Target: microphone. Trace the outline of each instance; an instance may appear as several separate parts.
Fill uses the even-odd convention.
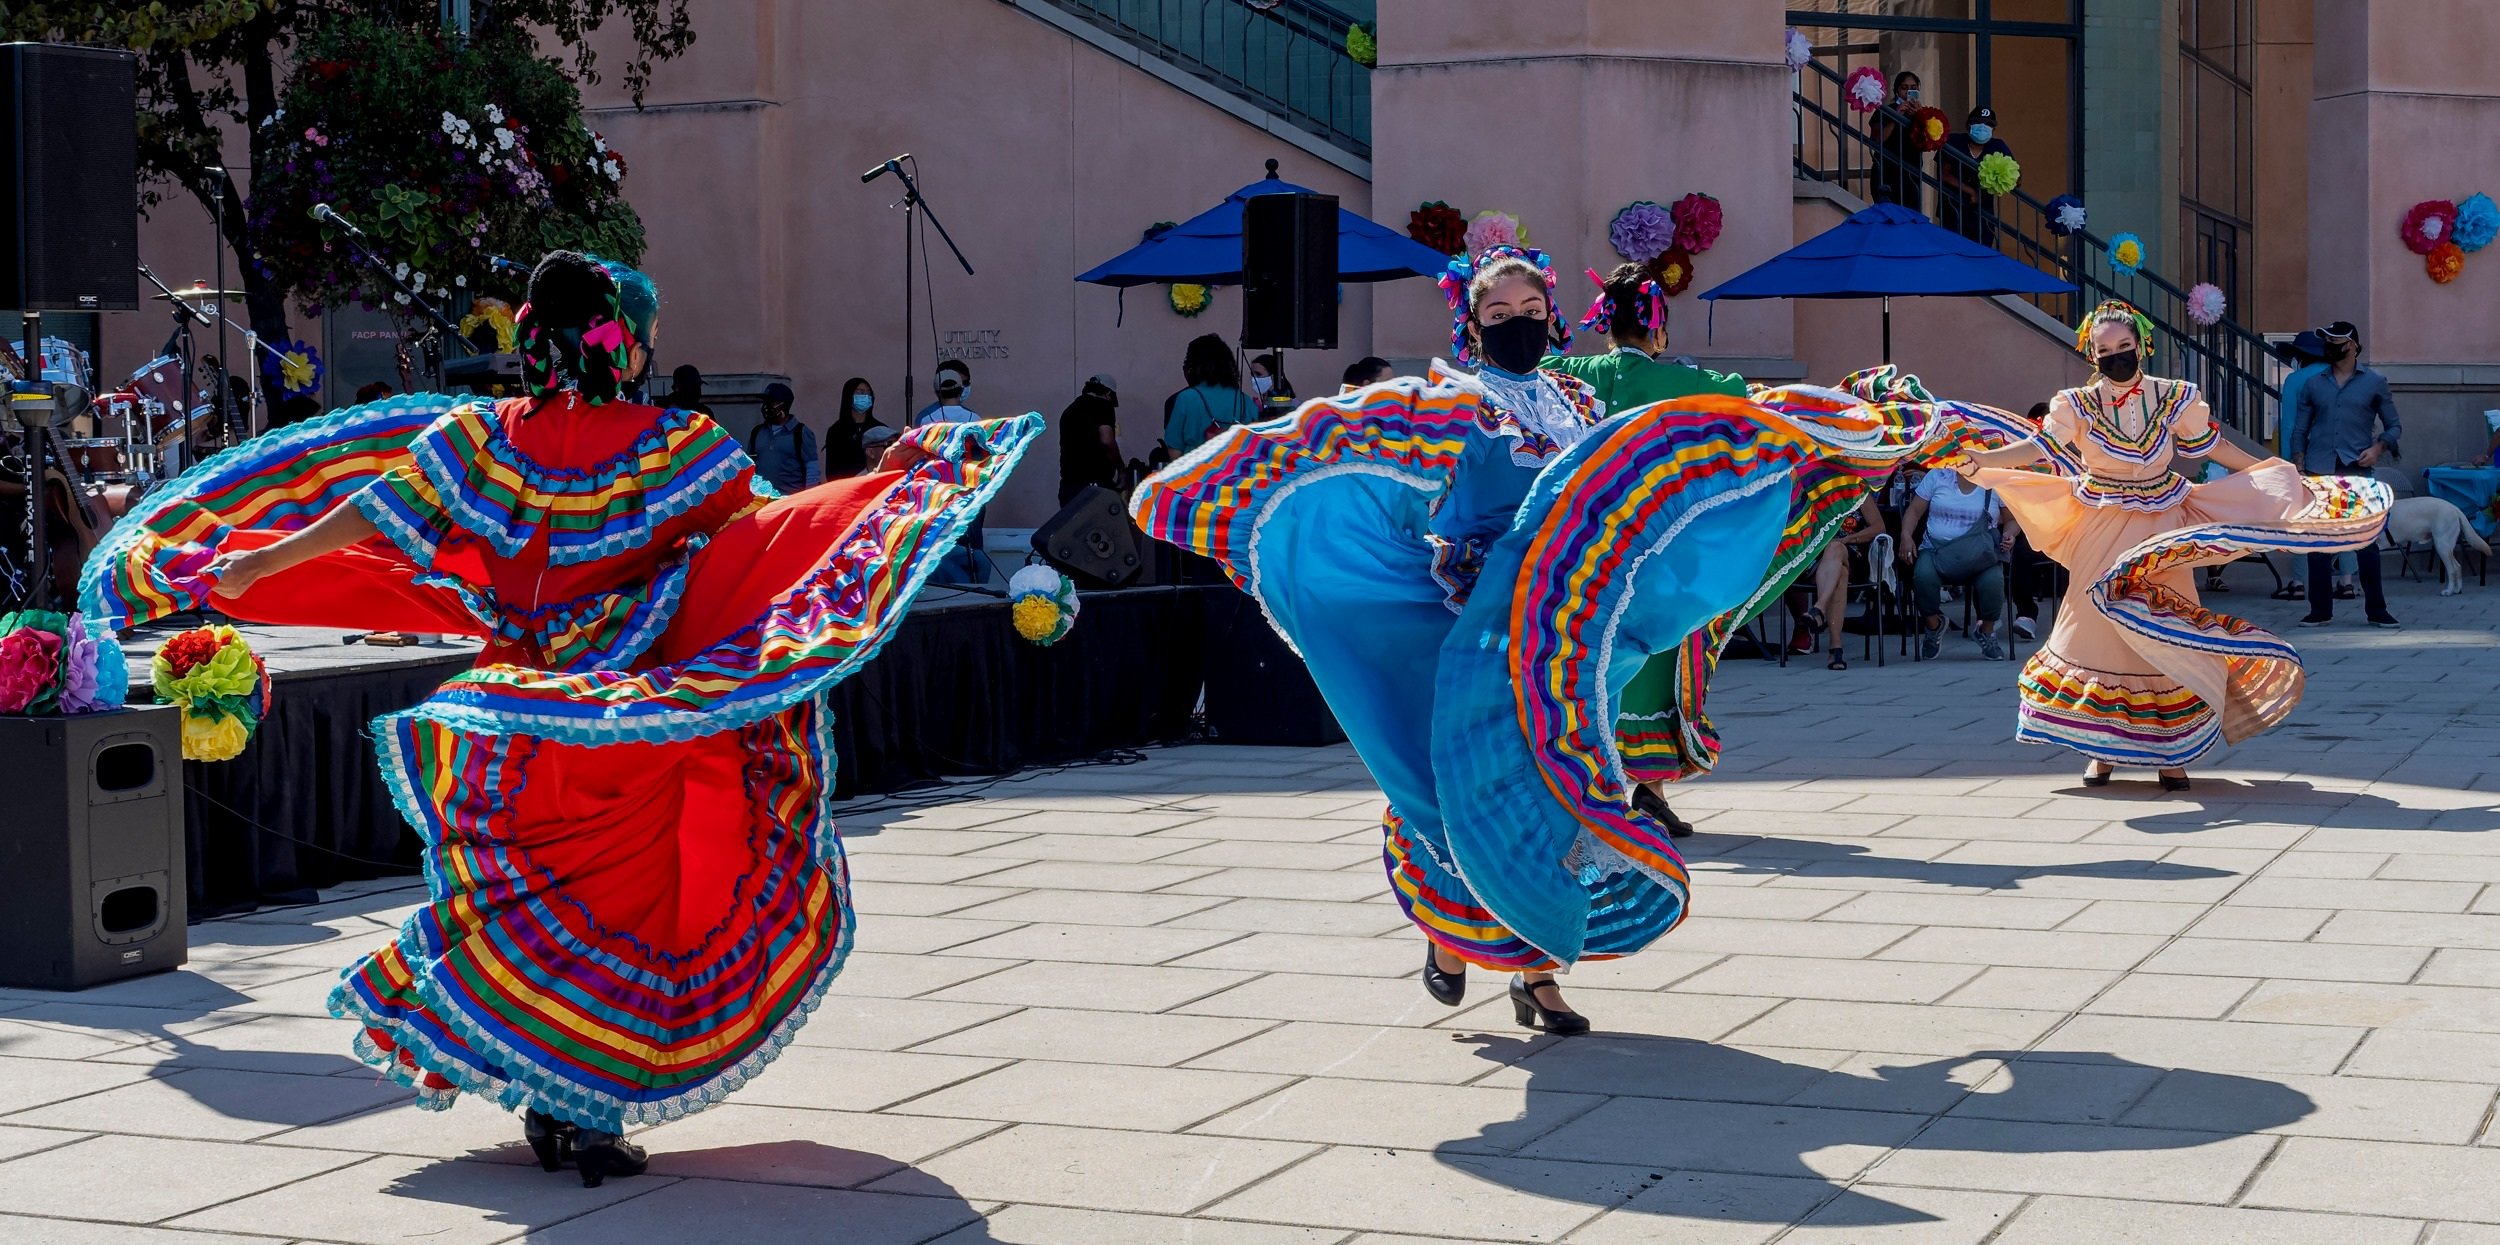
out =
[[[337,212],[329,203],[319,203],[312,208],[310,214],[316,221],[338,227],[359,238],[363,237],[362,231],[344,216]]]
[[[910,153],[903,153],[878,165],[860,176],[860,180],[864,185],[887,173],[900,171],[902,161],[910,159]]]

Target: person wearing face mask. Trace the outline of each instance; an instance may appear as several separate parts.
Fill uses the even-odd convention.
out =
[[[2153,334],[2148,318],[2114,299],[2097,307],[2078,330],[2077,345],[2096,367],[2091,383],[2057,394],[2037,434],[2003,448],[1967,452],[1946,463],[1997,494],[2039,551],[2069,569],[2074,581],[2047,640],[2026,664],[2020,683],[2017,739],[2068,746],[2088,756],[2084,785],[2105,786],[2118,765],[2157,768],[2164,790],[2188,790],[2187,766],[2218,745],[2243,741],[2283,721],[2299,700],[2304,677],[2297,653],[2278,636],[2200,605],[2196,569],[2275,549],[2359,549],[2375,542],[2393,498],[2384,485],[2364,477],[2308,476],[2280,458],[2258,459],[2221,435],[2194,384],[2145,375]],[[2231,473],[2200,484],[2175,468],[2179,460],[2209,459]]]
[[[1284,416],[1231,428],[1139,486],[1130,510],[1146,533],[1220,560],[1303,657],[1315,683],[1388,800],[1382,844],[1395,898],[1427,943],[1420,979],[1430,998],[1453,1007],[1465,1000],[1469,965],[1514,973],[1508,999],[1518,1024],[1560,1035],[1587,1031],[1552,976],[1577,961],[1632,955],[1681,919],[1688,879],[1667,827],[1624,784],[1615,725],[1625,685],[1651,655],[1672,651],[1759,592],[1781,543],[1795,475],[1821,444],[1807,426],[1727,395],[1700,395],[1607,417],[1587,382],[1540,366],[1570,335],[1554,312],[1553,275],[1542,254],[1505,245],[1453,261],[1441,284],[1452,312],[1454,365],[1310,401]]]
[[[1299,401],[1285,372],[1282,351],[1273,351],[1253,357],[1250,361],[1250,386],[1265,415],[1280,414],[1291,410]]]
[[[625,1132],[713,1107],[795,1039],[853,945],[852,890],[828,807],[838,766],[825,697],[894,634],[935,560],[1043,431],[1039,417],[915,429],[868,475],[773,499],[734,435],[700,412],[635,403],[623,395],[657,343],[660,296],[644,273],[575,252],[553,252],[535,268],[518,325],[525,396],[490,402],[414,395],[245,444],[184,477],[214,487],[214,516],[191,501],[136,510],[123,521],[135,540],[90,565],[82,591],[100,625],[145,623],[211,604],[240,621],[465,634],[485,640],[476,665],[418,704],[374,722],[374,751],[399,807],[423,840],[429,901],[333,986],[326,1002],[358,1057],[441,1111],[466,1094],[523,1115],[524,1138],[545,1172],[573,1169],[586,1186],[643,1173],[647,1157]],[[204,569],[156,554],[211,531],[218,550]]]
[[[2327,368],[2306,378],[2297,392],[2285,391],[2293,407],[2286,436],[2286,456],[2306,471],[2319,475],[2373,474],[2383,456],[2398,449],[2402,428],[2391,390],[2383,374],[2359,365],[2360,344],[2357,327],[2348,321],[2338,321],[2316,329],[2327,356]],[[2368,623],[2381,628],[2398,627],[2384,600],[2379,551],[2375,543],[2356,551],[2358,575]],[[2331,623],[2336,594],[2330,590],[2330,558],[2314,550],[2308,556],[2308,613],[2299,622],[2305,628]]]
[[[1909,113],[1920,105],[1921,85],[1918,75],[1906,70],[1895,75],[1893,96],[1887,109],[1879,114],[1874,133],[1875,146],[1872,185],[1875,203],[1894,203],[1916,211],[1924,212],[1924,188],[1920,177],[1924,170],[1924,156],[1909,123]]]
[[[1975,163],[1990,153],[2012,156],[2012,149],[1996,132],[1997,117],[1992,107],[1983,105],[1970,112],[1967,131],[1951,136],[1939,161],[1939,174],[1944,190],[1940,203],[1944,226],[1984,246],[1994,246],[1997,226],[1994,204],[1979,190]]]
[[[1253,422],[1260,417],[1258,402],[1244,393],[1237,358],[1219,335],[1204,334],[1187,343],[1183,363],[1184,388],[1168,396],[1164,403],[1164,425],[1159,447],[1169,459],[1193,452],[1222,428]]]
[[[757,463],[759,474],[785,496],[823,481],[814,435],[793,413],[794,391],[786,384],[775,381],[766,387],[761,400],[761,420],[748,436],[747,451]]]
[[[841,479],[865,473],[872,458],[865,441],[870,430],[888,427],[875,416],[875,394],[870,382],[861,377],[854,377],[845,382],[836,416],[826,432],[824,452],[825,479]]]

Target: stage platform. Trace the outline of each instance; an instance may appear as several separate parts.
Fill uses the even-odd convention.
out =
[[[844,798],[894,791],[929,779],[997,774],[1185,737],[1206,676],[1209,594],[1235,594],[1231,588],[1158,587],[1085,593],[1077,628],[1052,648],[1035,647],[1013,633],[1004,599],[932,587],[924,593],[886,648],[829,694],[840,755],[838,794]],[[403,649],[344,643],[344,631],[241,625],[240,629],[269,666],[276,686],[273,707],[246,753],[232,762],[185,765],[190,907],[196,921],[269,904],[313,901],[319,889],[343,882],[416,872],[420,844],[393,807],[375,768],[369,733],[371,719],[413,705],[476,659],[478,644],[456,639]],[[156,646],[181,628],[156,626],[126,638],[135,703],[152,702],[148,668]]]

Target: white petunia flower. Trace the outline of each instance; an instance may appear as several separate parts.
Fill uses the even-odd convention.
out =
[[[511,130],[499,127],[492,134],[498,146],[507,150],[511,149],[514,145],[515,137]]]
[[[395,271],[395,277],[399,279],[404,280],[408,277],[411,271],[409,265],[403,262],[397,265]]]
[[[459,288],[465,288],[467,284],[466,278],[464,274],[455,276],[455,286]]]
[[[504,114],[498,105],[489,104],[486,110],[488,121],[499,124],[504,121]]]

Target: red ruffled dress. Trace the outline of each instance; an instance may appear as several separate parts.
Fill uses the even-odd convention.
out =
[[[417,706],[374,723],[379,762],[401,810],[423,836],[433,901],[407,920],[398,939],[346,972],[331,1010],[360,1025],[356,1051],[440,1108],[464,1089],[603,1131],[679,1117],[718,1101],[770,1062],[815,1008],[852,941],[848,875],[827,806],[836,764],[820,693],[872,657],[973,515],[1041,430],[1039,417],[926,427],[903,434],[927,456],[908,470],[875,472],[774,500],[730,435],[700,413],[561,399],[487,404],[411,394],[286,429],[206,462],[153,495],[111,533],[86,570],[81,603],[104,626],[129,626],[200,605],[211,585],[199,574],[213,549],[264,546],[341,505],[357,505],[384,537],[265,578],[220,609],[246,621],[482,635],[489,645],[479,664]]]

